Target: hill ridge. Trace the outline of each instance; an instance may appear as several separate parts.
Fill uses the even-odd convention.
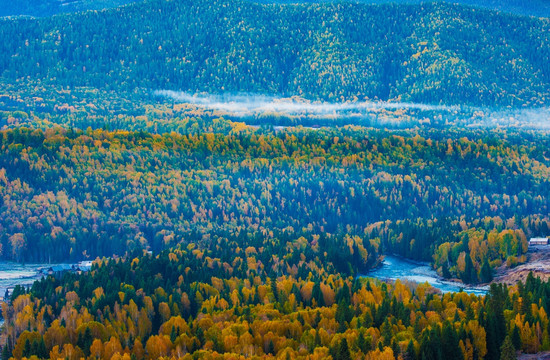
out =
[[[135,4],[102,12],[91,12],[31,20],[4,21],[0,23],[0,34],[6,41],[1,45],[0,74],[7,81],[28,78],[69,86],[84,86],[131,89],[138,87],[212,93],[237,92],[255,92],[265,94],[301,95],[313,99],[330,100],[360,98],[434,103],[508,106],[547,105],[550,91],[550,22],[545,19],[525,18],[440,3],[416,5],[372,5],[348,3],[285,5],[265,5],[244,1],[167,1],[161,0]]]

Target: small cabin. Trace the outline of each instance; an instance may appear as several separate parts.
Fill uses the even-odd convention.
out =
[[[542,237],[538,237],[536,238],[531,238],[529,241],[529,245],[548,245],[548,238]]]

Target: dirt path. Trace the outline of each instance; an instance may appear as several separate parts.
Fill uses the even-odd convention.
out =
[[[514,285],[519,280],[525,281],[528,274],[532,271],[535,277],[539,277],[545,281],[550,278],[550,245],[545,246],[541,245],[542,246],[530,246],[527,254],[528,258],[527,262],[511,269],[508,268],[504,265],[496,270],[494,281],[505,283],[509,285]]]

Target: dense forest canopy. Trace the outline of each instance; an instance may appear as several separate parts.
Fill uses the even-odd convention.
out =
[[[134,2],[134,0],[19,0],[15,1],[7,0],[0,0],[0,17],[15,17],[19,16],[46,17],[62,13],[68,13],[91,10],[102,10],[120,6]]]
[[[113,90],[143,88],[215,93],[246,92],[303,96],[312,99],[337,100],[359,98],[454,104],[501,105],[547,105],[550,88],[550,20],[516,16],[442,3],[431,3],[418,5],[335,3],[282,5],[220,0],[153,0],[106,11],[57,16],[35,20],[25,19],[0,21],[0,74],[7,83],[31,78],[65,87],[88,86]]]
[[[250,129],[238,123],[229,123],[229,134],[155,135],[143,132],[49,129],[45,131],[21,128],[0,132],[1,241],[3,258],[30,261],[64,260],[68,253],[71,259],[117,254],[147,248],[157,251],[182,242],[215,236],[225,239],[242,236],[243,231],[276,239],[282,233],[304,236],[310,241],[322,234],[336,240],[348,237],[366,249],[363,258],[343,262],[341,270],[350,275],[374,265],[381,249],[417,259],[434,261],[440,271],[457,276],[468,282],[482,281],[481,268],[487,260],[492,268],[507,261],[510,266],[525,260],[527,236],[544,235],[548,232],[550,148],[547,136],[536,132],[510,132],[478,130],[411,130],[393,131],[348,127],[337,129],[271,131]],[[465,258],[471,258],[466,272]]]
[[[131,0],[22,0],[15,1],[5,0],[0,0],[0,16],[25,16],[44,17],[62,13],[67,13],[90,10],[100,10],[107,9],[139,1]],[[519,0],[440,0],[438,1],[461,4],[493,10],[508,12],[514,14],[529,16],[550,17],[550,4],[544,0],[533,0],[529,1]],[[360,2],[370,4],[400,3],[411,4],[426,2],[421,0],[359,0],[353,2]],[[299,1],[291,0],[256,0],[257,2],[274,3],[308,3],[331,2],[335,0],[323,0],[319,1],[309,0],[303,0]]]
[[[57,274],[38,281],[29,290],[17,286],[1,306],[5,322],[0,335],[1,359],[269,359],[506,360],[519,351],[531,353],[550,349],[550,283],[529,276],[514,287],[493,283],[485,297],[461,292],[443,294],[426,284],[372,280],[360,276],[381,263],[385,253],[428,262],[442,276],[468,284],[491,283],[496,272],[529,261],[528,238],[550,235],[550,140],[547,119],[550,91],[550,20],[443,3],[383,4],[332,2],[292,4],[217,0],[151,0],[113,9],[46,17],[0,18],[0,259],[27,262],[95,260],[90,272]],[[314,116],[305,110],[253,112],[244,115],[204,104],[204,99],[233,98],[255,94],[295,106],[347,106],[353,109]],[[35,3],[37,15],[122,4],[119,0],[71,2],[21,1],[4,8],[0,11],[23,11]],[[388,107],[361,113],[352,107],[378,99],[392,102]],[[186,101],[156,90],[173,90],[194,97],[195,101]],[[511,0],[499,3],[510,10],[524,4]],[[512,114],[529,115],[522,123]],[[390,106],[408,102],[414,106]]]
[[[513,359],[516,351],[535,352],[550,348],[548,312],[550,308],[550,285],[532,277],[512,288],[493,283],[487,296],[479,297],[464,292],[439,294],[427,285],[409,284],[398,281],[392,284],[366,279],[355,279],[325,272],[326,261],[302,261],[308,271],[302,276],[267,276],[266,272],[274,273],[277,257],[262,263],[258,259],[266,256],[262,247],[239,248],[218,258],[220,245],[209,250],[192,245],[163,252],[155,256],[148,255],[96,262],[91,272],[79,275],[67,273],[61,280],[50,277],[34,284],[28,293],[20,288],[15,289],[9,307],[5,302],[2,308],[5,319],[3,357],[67,359],[242,359],[256,357],[266,359],[374,359],[378,360],[411,359]],[[289,256],[298,249],[288,246]]]
[[[532,0],[528,1],[522,0],[444,0],[433,0],[429,1],[419,0],[360,0],[359,2],[370,4],[399,3],[400,4],[416,4],[430,2],[445,2],[453,4],[458,4],[481,8],[505,12],[513,14],[528,16],[545,17],[550,17],[550,4],[544,0]],[[302,2],[315,2],[310,0],[305,0]]]

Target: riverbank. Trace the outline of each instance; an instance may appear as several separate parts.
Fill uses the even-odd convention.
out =
[[[488,286],[468,286],[460,282],[446,280],[441,277],[432,269],[428,263],[415,261],[391,255],[386,255],[380,266],[360,276],[365,277],[377,278],[381,280],[387,280],[394,281],[398,279],[419,283],[428,283],[433,287],[444,293],[463,291],[478,295],[482,295],[486,294],[488,290]]]
[[[434,287],[444,292],[463,291],[479,295],[483,295],[488,292],[490,284],[481,284],[473,286],[467,285],[458,280],[446,279],[442,277],[426,263],[412,260],[394,255],[386,255],[384,259],[379,266],[371,270],[362,276],[394,281],[400,279],[421,283],[427,282]],[[495,270],[493,283],[503,283],[509,286],[515,285],[519,281],[525,282],[529,273],[532,271],[534,276],[540,278],[544,281],[550,280],[550,245],[542,245],[538,246],[530,246],[527,253],[527,262],[510,269],[504,264]]]
[[[535,277],[541,278],[541,280],[546,281],[550,278],[550,246],[546,245],[540,245],[536,246],[530,246],[527,253],[527,260],[525,263],[512,268],[507,267],[505,264],[495,270],[494,282],[503,283],[509,285],[514,285],[519,281],[525,281],[529,273],[532,272]]]
[[[542,352],[535,354],[520,354],[517,359],[520,360],[550,360],[550,352],[548,351],[544,352]]]
[[[26,287],[30,287],[36,281],[49,275],[58,276],[65,272],[70,271],[76,272],[87,271],[91,269],[92,261],[84,261],[73,264],[47,264],[43,263],[35,264],[25,264],[3,261],[5,262],[0,262],[0,301],[3,301],[6,294],[12,291],[17,285]]]

